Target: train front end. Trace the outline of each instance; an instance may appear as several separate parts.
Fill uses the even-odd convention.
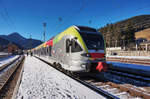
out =
[[[81,68],[82,67],[88,68],[85,70],[88,72],[105,72],[107,69],[106,59],[105,52],[105,44],[104,39],[101,33],[99,32],[97,32],[97,30],[92,28],[86,27],[78,27],[78,30],[84,43],[84,44],[86,47],[85,49],[81,55],[83,57],[82,60],[87,62],[80,64]]]

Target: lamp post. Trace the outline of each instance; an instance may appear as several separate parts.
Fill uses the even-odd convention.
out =
[[[47,24],[45,22],[43,23],[44,31],[43,35],[44,37],[44,41],[45,43],[45,39],[46,27]]]

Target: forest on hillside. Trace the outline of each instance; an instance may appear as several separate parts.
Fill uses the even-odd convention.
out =
[[[114,46],[112,47],[117,46],[127,46],[133,44],[131,43],[135,43],[135,32],[145,29],[150,27],[150,15],[139,15],[141,16],[136,16],[122,21],[115,23],[109,23],[105,26],[97,30],[100,31],[102,33],[106,42],[107,47],[110,46],[108,47]]]

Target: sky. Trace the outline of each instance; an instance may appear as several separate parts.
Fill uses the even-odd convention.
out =
[[[30,36],[35,39],[43,40],[44,39],[43,34],[44,30],[43,23],[46,23],[46,40],[47,40],[68,28],[69,27],[73,25],[80,25],[92,27],[97,29],[104,26],[108,23],[114,23],[134,16],[141,15],[150,15],[150,0],[0,0],[0,35],[7,35],[13,32],[17,32],[28,39]]]

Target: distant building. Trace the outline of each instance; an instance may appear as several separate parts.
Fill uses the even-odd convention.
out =
[[[136,44],[138,44],[139,46],[139,44],[147,41],[147,39],[145,38],[139,38],[137,39],[136,40]]]
[[[140,44],[140,48],[143,50],[149,51],[150,49],[150,41],[146,41],[141,43]]]
[[[8,53],[13,53],[18,51],[22,49],[18,48],[20,47],[12,43],[9,43],[8,46]]]

